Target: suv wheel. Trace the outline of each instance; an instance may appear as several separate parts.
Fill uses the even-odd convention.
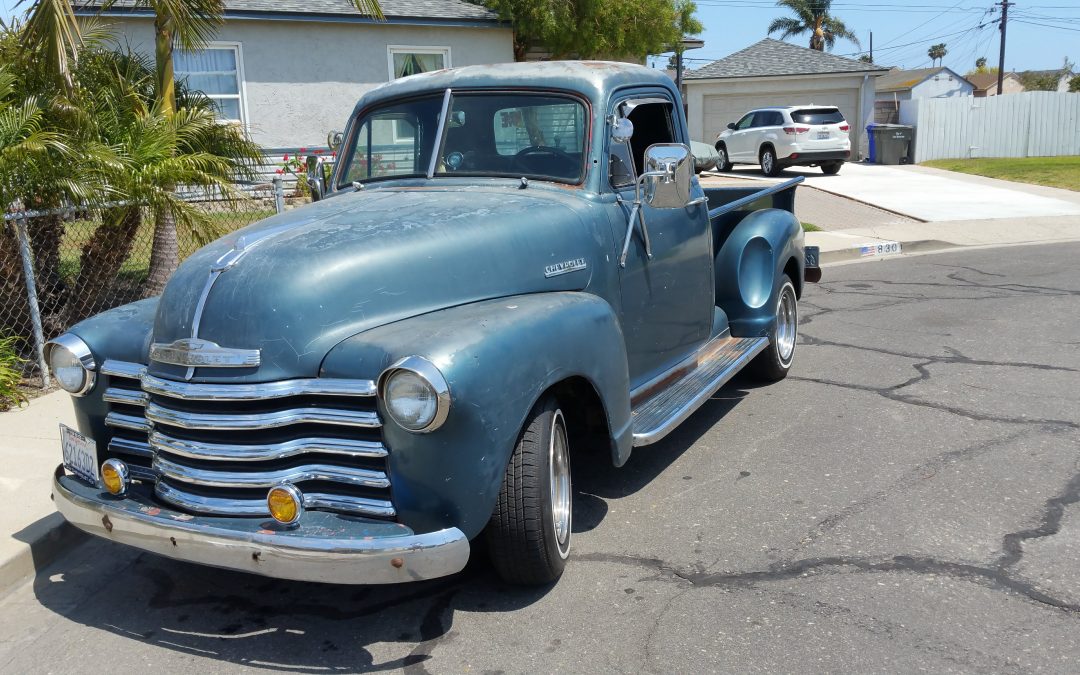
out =
[[[776,177],[782,170],[778,163],[775,151],[773,148],[766,146],[760,152],[759,160],[760,162],[762,173],[770,177]]]
[[[720,172],[727,172],[732,169],[733,165],[729,160],[726,147],[723,143],[717,143],[715,147],[718,154],[718,159],[716,167],[716,170]]]
[[[829,175],[835,175],[839,172],[843,162],[835,162],[831,163],[823,164],[822,163],[821,168],[824,174]]]

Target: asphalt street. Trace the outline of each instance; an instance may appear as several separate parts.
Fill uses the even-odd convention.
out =
[[[231,672],[265,670],[341,673],[403,669],[414,672],[1011,672],[1080,670],[1080,305],[1079,244],[974,250],[826,268],[824,282],[804,293],[796,365],[786,381],[763,387],[739,378],[661,444],[639,451],[618,471],[584,451],[574,457],[574,551],[562,580],[550,588],[520,589],[501,584],[481,559],[453,578],[397,587],[340,587],[284,582],[179,563],[99,541],[88,541],[0,600],[0,672]]]

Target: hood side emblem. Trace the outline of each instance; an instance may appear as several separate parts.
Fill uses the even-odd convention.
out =
[[[587,263],[585,258],[578,258],[546,266],[545,269],[545,277],[549,278],[580,270],[587,269]]]
[[[258,367],[261,361],[260,349],[243,349],[223,347],[213,342],[195,338],[178,339],[171,344],[155,343],[150,347],[150,358],[156,362],[193,368],[198,367],[235,368]]]

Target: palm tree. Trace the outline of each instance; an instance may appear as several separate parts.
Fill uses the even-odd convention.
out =
[[[928,50],[927,54],[931,58],[934,65],[938,65],[943,58],[947,55],[946,43],[940,43],[931,46]]]
[[[777,6],[789,9],[795,17],[779,17],[773,20],[768,27],[767,34],[781,33],[780,40],[788,39],[788,37],[810,33],[809,48],[821,51],[832,48],[837,38],[845,38],[860,47],[860,43],[854,33],[839,19],[830,13],[832,0],[777,0]]]

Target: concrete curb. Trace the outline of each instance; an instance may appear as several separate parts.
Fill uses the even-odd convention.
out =
[[[917,240],[899,242],[902,247],[900,254],[883,256],[873,255],[863,255],[863,246],[854,246],[842,249],[821,251],[819,260],[823,264],[863,260],[867,261],[911,253],[922,253],[953,248],[964,248],[964,246],[940,240]],[[873,244],[869,240],[866,245]]]
[[[4,594],[13,587],[32,577],[53,562],[57,557],[87,540],[89,536],[66,522],[60,513],[56,512],[40,519],[12,535],[18,544],[6,548],[15,549],[0,561],[0,595]]]

